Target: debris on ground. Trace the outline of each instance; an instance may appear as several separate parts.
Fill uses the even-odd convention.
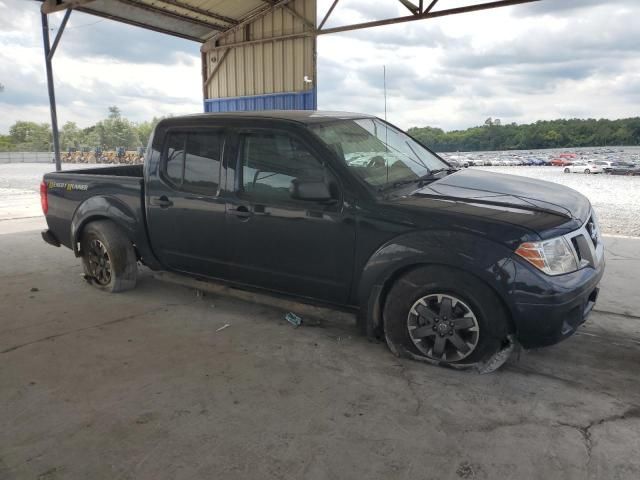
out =
[[[295,326],[296,328],[302,325],[303,319],[299,316],[292,312],[288,312],[285,316],[285,320],[286,320],[291,324]]]
[[[229,327],[230,325],[229,323],[225,323],[225,324],[216,330],[216,332],[222,331],[223,330]]]

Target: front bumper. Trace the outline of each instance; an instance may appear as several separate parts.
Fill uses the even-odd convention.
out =
[[[564,235],[576,258],[576,263],[582,266],[579,270],[567,274],[554,276],[546,275],[516,255],[512,258],[514,265],[514,278],[512,296],[512,311],[517,330],[517,339],[524,348],[534,348],[552,345],[569,337],[584,323],[595,304],[599,291],[599,283],[604,273],[605,264],[604,249],[595,214],[592,212],[588,219],[580,229]]]
[[[599,293],[598,283],[601,275],[596,275],[593,280],[589,281],[567,301],[559,301],[555,304],[525,303],[516,303],[514,319],[516,321],[518,342],[525,348],[538,348],[555,344],[569,337],[584,323],[594,307]],[[568,297],[567,295],[551,296],[550,300]]]

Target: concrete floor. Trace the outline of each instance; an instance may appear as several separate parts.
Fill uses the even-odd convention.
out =
[[[452,371],[394,358],[384,345],[359,337],[353,324],[326,314],[320,326],[292,328],[279,309],[220,296],[197,297],[192,290],[157,280],[144,273],[135,291],[114,295],[98,292],[83,281],[79,262],[69,250],[46,246],[38,236],[38,219],[0,223],[0,347],[0,479],[312,479],[331,478],[492,479],[513,478],[640,479],[640,386],[637,379],[640,362],[640,240],[608,238],[608,268],[598,309],[580,333],[562,344],[543,350],[524,353],[491,376]]]

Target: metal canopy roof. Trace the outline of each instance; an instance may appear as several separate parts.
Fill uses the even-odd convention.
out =
[[[203,43],[213,38],[218,38],[237,29],[277,8],[285,8],[291,15],[300,16],[287,5],[292,0],[39,0],[43,2],[42,10],[44,14],[69,9],[73,9],[86,13]],[[465,5],[452,8],[447,7],[444,0],[396,0],[406,7],[408,16],[390,18],[352,25],[346,25],[323,29],[324,25],[340,1],[334,0],[328,10],[323,16],[318,29],[307,32],[308,35],[318,35],[404,22],[438,17],[532,2],[540,0],[468,0]]]
[[[245,19],[270,9],[276,4],[285,4],[289,2],[278,1],[268,2],[259,0],[94,0],[43,0],[43,14],[70,8],[86,13],[199,42],[203,42],[218,33],[229,30]]]

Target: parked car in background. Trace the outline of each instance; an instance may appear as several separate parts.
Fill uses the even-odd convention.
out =
[[[576,162],[564,168],[564,173],[578,173],[591,174],[604,173],[604,170],[599,165],[586,163],[587,162]]]
[[[620,162],[611,168],[610,174],[617,175],[640,176],[640,166],[632,164],[624,163]]]
[[[573,162],[567,158],[559,157],[554,159],[549,163],[553,166],[560,166],[562,167],[571,165]]]
[[[616,166],[616,162],[610,161],[603,161],[599,160],[595,162],[595,165],[599,166],[604,172],[605,173],[610,173],[612,169]]]

